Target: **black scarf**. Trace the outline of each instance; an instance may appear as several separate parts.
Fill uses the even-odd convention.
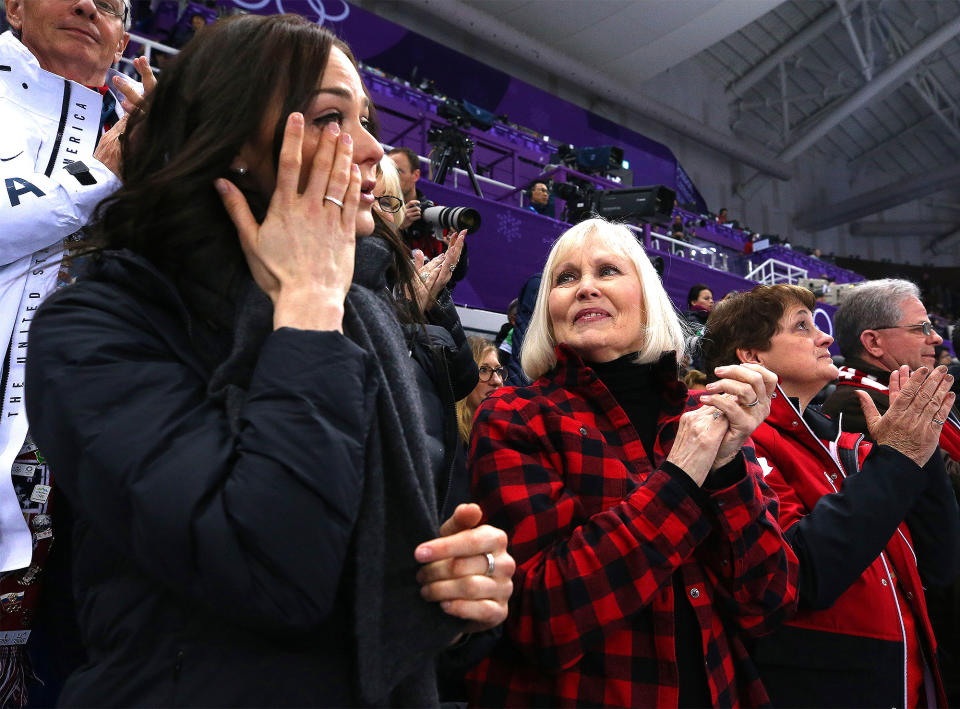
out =
[[[427,458],[420,394],[415,385],[414,366],[387,291],[386,274],[393,255],[388,244],[377,237],[358,238],[354,278],[345,302],[344,333],[367,353],[369,389],[363,394],[376,414],[366,440],[363,497],[341,588],[341,600],[351,607],[354,634],[357,694],[363,704],[390,706],[429,706],[438,704],[433,658],[462,630],[464,622],[443,613],[438,604],[422,601],[413,551],[419,543],[438,536],[439,525],[435,488]],[[262,343],[272,330],[273,309],[268,297],[250,280],[239,292],[233,323],[233,342],[228,354],[212,374],[208,390],[212,398],[224,402],[233,431],[238,431],[239,416]]]

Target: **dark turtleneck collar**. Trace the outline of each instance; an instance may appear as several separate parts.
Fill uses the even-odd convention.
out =
[[[677,380],[677,365],[673,353],[668,353],[655,362],[637,364],[638,352],[633,352],[604,363],[586,362],[624,410],[637,433],[652,464],[659,414],[663,404],[663,394],[667,384]]]

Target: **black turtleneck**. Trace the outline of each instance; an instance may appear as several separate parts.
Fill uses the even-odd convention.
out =
[[[627,415],[639,437],[652,466],[656,466],[653,454],[657,431],[657,422],[663,402],[664,387],[669,379],[676,378],[676,369],[666,366],[663,361],[636,365],[637,352],[634,352],[609,362],[599,363],[587,363],[611,393]],[[705,671],[700,628],[696,615],[686,595],[684,584],[680,573],[674,573],[672,579],[675,601],[675,629],[676,655],[679,677],[679,691],[678,708],[711,706],[712,702]],[[695,499],[702,505],[706,496],[687,474],[674,466],[665,462],[664,467],[670,466],[672,475],[682,480],[688,490],[696,489]]]
[[[638,434],[649,459],[654,464],[653,453],[656,436],[658,416],[661,408],[662,396],[665,383],[665,375],[659,362],[640,364],[635,363],[638,353],[634,352],[608,362],[599,363],[587,362],[588,365],[613,395],[617,402],[624,410]]]

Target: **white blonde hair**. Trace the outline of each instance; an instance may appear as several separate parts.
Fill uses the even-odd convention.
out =
[[[581,249],[588,238],[598,241],[605,248],[629,260],[634,264],[639,278],[646,320],[644,324],[645,335],[637,363],[657,361],[665,352],[675,351],[678,361],[685,354],[685,331],[653,265],[635,235],[623,225],[611,223],[601,218],[592,218],[570,228],[555,241],[545,264],[536,302],[529,326],[522,343],[521,362],[524,372],[534,381],[556,365],[555,348],[557,344],[549,314],[548,299],[553,286],[554,271],[561,259],[575,249]]]
[[[403,193],[400,186],[399,174],[396,166],[394,162],[388,155],[384,155],[379,164],[379,169],[383,179],[384,189],[384,195],[394,196],[400,200],[401,204],[404,205]],[[397,212],[392,214],[394,220],[394,224],[398,229],[402,227],[405,219],[405,210],[402,205],[401,209]]]

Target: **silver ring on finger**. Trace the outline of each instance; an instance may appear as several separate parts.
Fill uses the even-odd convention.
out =
[[[336,198],[329,195],[324,195],[323,200],[329,201],[337,206],[342,209],[344,205],[342,201]]]
[[[939,426],[943,426],[944,425],[946,421],[942,421],[938,419],[935,417],[933,417],[932,420],[933,423]]]
[[[495,569],[495,558],[493,554],[488,551],[485,555],[487,562],[487,568],[485,574],[486,576],[491,577],[494,575]]]
[[[757,399],[753,402],[745,405],[746,408],[751,408],[756,406],[760,403],[760,399],[758,396]]]
[[[427,273],[425,272],[421,272],[418,274],[422,282],[426,283],[427,282],[429,277]]]
[[[712,416],[713,420],[717,420],[724,414],[719,410],[715,410],[712,414]]]
[[[457,267],[457,264],[452,264],[454,265],[450,265],[449,269],[452,274],[456,269]]]

